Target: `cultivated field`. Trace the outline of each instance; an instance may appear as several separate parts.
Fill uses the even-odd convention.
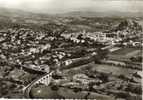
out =
[[[140,49],[134,48],[123,48],[121,49],[120,49],[111,53],[110,55],[109,53],[109,59],[120,60],[130,60],[128,59],[134,56],[141,55],[142,53]]]

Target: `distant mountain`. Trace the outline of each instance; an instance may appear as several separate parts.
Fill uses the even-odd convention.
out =
[[[69,16],[76,17],[80,16],[85,17],[143,17],[143,13],[137,12],[119,12],[115,11],[109,12],[100,12],[86,11],[75,11],[66,13],[60,14],[57,15],[64,16]]]
[[[15,9],[11,9],[0,7],[0,16],[16,17],[24,17],[22,18],[27,17],[31,17],[29,18],[38,17],[42,18],[49,17],[81,17],[79,16],[86,17],[143,17],[143,13],[139,12],[118,12],[120,11],[116,12],[118,11],[105,12],[101,12],[87,11],[75,11],[64,13],[53,14],[45,13],[37,13],[29,12],[21,10]]]
[[[0,22],[9,22],[24,23],[33,23],[37,24],[42,23],[46,23],[54,20],[55,19],[53,15],[46,14],[36,13],[24,11],[23,10],[13,9],[4,8],[0,7]]]
[[[14,9],[0,8],[0,16],[4,16],[15,17],[24,17],[33,15],[34,14],[30,12],[26,12],[21,10]]]
[[[5,17],[14,17],[27,18],[46,18],[51,16],[49,14],[35,13],[21,10],[16,9],[12,9],[0,7],[0,17],[4,16]]]
[[[55,26],[59,27],[58,28],[63,25],[65,27],[66,25],[66,30],[68,30],[68,32],[77,32],[85,30],[88,31],[92,32],[99,31],[103,31],[113,29],[115,29],[114,27],[116,27],[119,23],[125,19],[129,19],[128,18],[129,17],[133,17],[140,22],[141,19],[137,17],[140,15],[140,16],[143,15],[141,12],[140,14],[134,13],[130,13],[114,12],[114,11],[109,13],[105,12],[101,12],[85,11],[75,11],[66,13],[54,14],[45,14],[22,11],[22,10],[13,9],[1,8],[0,6],[0,27],[5,28],[9,26],[7,25],[10,25],[9,27],[11,27],[11,25],[8,23],[24,25],[32,27],[36,27],[31,25],[41,26],[39,27],[44,26],[44,30],[45,29],[49,28],[54,29]],[[122,27],[120,27],[116,29],[119,29]],[[123,17],[128,17],[126,18]],[[142,17],[143,19],[143,16]],[[107,18],[104,18],[105,17]]]

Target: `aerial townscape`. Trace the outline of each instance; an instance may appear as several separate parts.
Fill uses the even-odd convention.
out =
[[[4,9],[1,8],[0,15],[0,98],[24,98],[31,99],[29,98],[54,99],[86,99],[109,100],[142,100],[142,88],[141,84],[142,72],[142,53],[143,41],[142,43],[143,35],[143,17],[118,17],[114,16],[110,17],[101,17],[89,16],[79,15],[80,16],[60,15],[50,15],[38,14],[29,12],[15,11]]]

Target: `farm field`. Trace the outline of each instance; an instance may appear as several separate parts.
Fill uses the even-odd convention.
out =
[[[116,76],[120,75],[124,75],[129,77],[134,73],[138,71],[136,70],[129,69],[127,68],[123,68],[115,66],[108,65],[102,64],[94,64],[94,67],[93,68],[97,71],[105,73],[112,73],[114,75],[118,75]]]
[[[84,73],[85,69],[88,67],[90,70],[95,71],[95,70],[99,72],[105,73],[109,74],[107,73],[112,73],[112,75],[117,75],[115,76],[124,75],[128,77],[131,77],[132,74],[137,72],[139,70],[125,68],[114,66],[103,64],[99,64],[89,63],[89,64],[77,67],[66,71],[64,72],[66,73],[70,76],[80,73]]]
[[[74,90],[72,89],[65,88],[61,87],[56,91],[53,90],[49,87],[43,85],[43,86],[35,88],[33,88],[31,93],[32,93],[31,95],[38,98],[43,98],[44,99],[51,98],[55,97],[55,99],[64,98],[62,97],[71,99],[76,98],[83,98],[88,95],[88,91],[84,91],[74,92]],[[106,95],[100,94],[93,92],[91,92],[89,96],[87,97],[91,99],[94,98],[92,99],[97,98],[99,100],[114,100],[114,98]],[[42,92],[37,92],[40,91]],[[39,96],[40,94],[40,97]]]
[[[131,57],[141,55],[142,53],[143,52],[139,49],[135,48],[124,48],[117,50],[109,54],[109,59],[116,60],[120,60],[118,61],[123,60],[121,61],[125,60],[125,61],[130,59]]]
[[[135,51],[136,51],[140,50],[136,48],[124,48],[117,50],[111,53],[111,54],[116,55],[125,55],[129,53],[131,53]]]

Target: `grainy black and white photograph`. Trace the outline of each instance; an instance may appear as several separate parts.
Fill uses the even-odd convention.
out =
[[[0,0],[0,99],[67,99],[83,99],[106,100],[142,100],[142,82],[141,82],[143,75],[142,69],[143,59],[142,55],[143,39],[143,0]]]

